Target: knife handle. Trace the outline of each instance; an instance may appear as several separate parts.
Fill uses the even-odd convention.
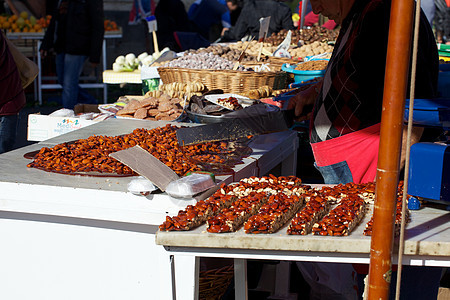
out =
[[[282,110],[282,111],[285,122],[288,128],[292,127],[295,121],[295,109],[293,108],[294,109]]]
[[[283,116],[288,127],[289,127],[293,126],[296,120],[296,119],[307,116],[312,110],[313,109],[313,105],[306,105],[303,110],[301,114],[299,116],[295,116],[295,108],[284,110],[282,110],[283,114]]]

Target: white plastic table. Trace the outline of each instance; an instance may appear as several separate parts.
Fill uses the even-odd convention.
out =
[[[82,299],[172,299],[174,295],[172,288],[171,255],[163,247],[155,244],[155,233],[167,215],[172,215],[195,201],[174,199],[163,193],[152,194],[146,197],[133,195],[127,192],[127,185],[132,177],[92,177],[57,174],[26,167],[29,161],[22,156],[39,148],[94,135],[118,135],[128,133],[137,128],[151,128],[163,126],[168,122],[127,119],[108,119],[103,121],[54,138],[0,155],[0,236],[2,244],[0,248],[0,281],[2,285],[0,299],[16,300],[31,299],[39,300]],[[296,132],[286,131],[257,137],[251,144],[253,154],[236,167],[234,176],[218,176],[219,180],[230,182],[253,175],[262,176],[280,163],[286,175],[295,174],[298,140]]]

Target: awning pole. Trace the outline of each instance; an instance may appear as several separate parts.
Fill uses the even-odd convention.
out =
[[[371,242],[368,299],[388,299],[392,268],[392,255],[394,232],[394,225],[396,206],[396,197],[398,182],[404,112],[410,57],[414,1],[408,0],[392,0],[385,76],[379,149],[376,184],[376,199],[374,207],[374,213],[373,232]]]
[[[302,7],[301,5],[300,23],[300,29],[303,29],[305,20],[304,20],[306,15],[306,11],[307,5],[309,0],[302,0],[301,3]]]

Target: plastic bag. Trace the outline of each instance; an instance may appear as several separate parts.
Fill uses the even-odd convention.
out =
[[[136,195],[141,195],[145,196],[149,194],[153,191],[157,189],[157,188],[154,184],[144,177],[140,176],[138,178],[134,179],[129,182],[127,187],[129,192]]]
[[[93,120],[96,114],[96,113],[91,112],[89,113],[84,113],[78,116],[80,119],[89,120]]]
[[[280,44],[274,52],[273,55],[275,57],[284,57],[291,58],[291,56],[289,52],[288,51],[290,47],[291,41],[292,32],[289,30],[285,38],[281,44],[280,42]]]
[[[204,191],[216,185],[212,178],[209,174],[205,174],[193,173],[193,174],[186,176],[174,181],[170,182],[166,188],[166,193],[174,197],[187,198],[191,198],[192,196]]]
[[[75,115],[74,111],[70,109],[63,108],[58,110],[57,110],[49,114],[49,116],[54,117],[75,117]]]

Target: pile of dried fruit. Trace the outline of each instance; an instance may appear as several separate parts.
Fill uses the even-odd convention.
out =
[[[316,188],[301,184],[301,180],[296,177],[278,177],[270,176],[245,178],[234,184],[224,185],[211,197],[194,205],[188,206],[185,210],[181,210],[177,216],[167,217],[165,222],[159,226],[160,231],[191,230],[206,222],[206,231],[212,233],[234,232],[243,227],[246,234],[263,233],[273,233],[287,224],[287,235],[305,235],[311,232],[315,235],[336,236],[348,236],[365,216],[368,205],[374,201],[375,183],[357,184],[352,183]],[[399,194],[402,189],[402,181],[399,185]],[[396,219],[402,219],[400,214]],[[370,221],[366,227],[370,227]],[[397,214],[402,211],[398,209]]]
[[[146,150],[181,176],[191,171],[197,171],[201,169],[200,165],[192,158],[199,160],[203,156],[209,157],[214,156],[214,162],[221,164],[228,164],[231,168],[233,163],[238,163],[238,160],[226,160],[222,158],[223,152],[232,157],[234,153],[230,153],[230,142],[214,142],[191,145],[182,147],[178,145],[176,134],[177,127],[169,124],[165,126],[152,129],[135,129],[132,133],[121,136],[92,136],[88,138],[66,143],[59,144],[51,148],[43,147],[34,158],[33,162],[29,163],[28,167],[38,168],[46,171],[69,174],[85,174],[90,175],[103,174],[136,175],[131,169],[120,162],[109,156],[109,154],[138,145]]]
[[[297,45],[301,41],[305,45],[311,44],[316,41],[322,42],[335,41],[339,33],[339,30],[330,30],[325,28],[321,26],[316,25],[309,28],[304,28],[300,30],[292,31],[291,44]],[[264,41],[273,45],[278,46],[285,38],[287,34],[288,30],[283,29],[277,33],[272,35]]]
[[[403,189],[404,182],[402,181],[401,180],[398,186],[397,193],[396,210],[395,217],[394,230],[395,234],[399,234],[400,232],[400,228],[402,219]],[[367,223],[363,234],[367,236],[371,236],[372,235],[373,225],[373,215],[370,220]],[[405,221],[407,224],[410,220],[409,210],[407,208],[405,211],[406,215],[406,219]]]
[[[303,62],[298,64],[295,66],[295,70],[303,70],[301,71],[308,70],[325,70],[328,64],[328,60],[313,60],[311,61]]]
[[[116,113],[117,116],[126,117],[149,120],[159,120],[172,121],[178,118],[181,114],[183,110],[182,106],[184,101],[178,98],[172,98],[166,94],[163,94],[160,98],[152,97],[148,97],[141,100],[137,100],[133,99],[128,102],[124,108]]]

